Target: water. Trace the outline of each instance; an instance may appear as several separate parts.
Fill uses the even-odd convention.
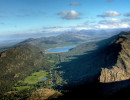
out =
[[[70,46],[68,47],[62,47],[49,49],[44,52],[49,53],[56,53],[63,52],[67,52],[71,49],[77,46]]]
[[[47,80],[47,78],[43,78],[43,79],[40,80],[43,81]]]

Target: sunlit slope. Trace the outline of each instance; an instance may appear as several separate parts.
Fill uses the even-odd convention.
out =
[[[36,71],[42,68],[43,69],[45,68],[44,65],[45,64],[43,55],[38,48],[35,47],[31,45],[27,44],[22,44],[24,45],[19,45],[13,48],[7,50],[1,53],[0,58],[0,70],[1,68],[0,73],[0,92],[2,93],[11,89],[14,84],[19,80],[23,79],[27,76]]]

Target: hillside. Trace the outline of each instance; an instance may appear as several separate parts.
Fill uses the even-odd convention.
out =
[[[72,37],[66,38],[70,35],[63,35],[56,37],[43,38],[35,39],[31,38],[22,42],[7,50],[1,52],[0,57],[0,69],[1,67],[0,76],[0,95],[4,95],[4,99],[12,98],[17,100],[26,99],[31,99],[37,95],[42,98],[41,92],[45,92],[44,89],[48,91],[52,91],[52,94],[47,94],[49,98],[58,97],[62,94],[56,91],[52,89],[60,90],[64,95],[58,99],[67,99],[71,96],[74,98],[86,98],[86,92],[88,97],[95,96],[101,98],[107,94],[110,95],[116,96],[124,91],[130,91],[126,87],[130,85],[129,79],[130,77],[130,45],[129,47],[130,41],[130,32],[122,32],[119,34],[114,36],[107,39],[95,41],[87,42],[80,44],[76,47],[72,49],[68,52],[47,54],[43,52],[48,48],[52,47],[51,48],[59,46],[63,46],[75,44],[75,40],[76,41],[79,40],[76,44],[82,41],[78,38],[70,38]],[[125,87],[125,89],[121,90],[120,89]],[[40,81],[43,79],[45,81]],[[57,93],[55,97],[55,92]],[[112,94],[117,92],[116,94]],[[121,92],[118,92],[120,90]]]
[[[107,52],[106,52],[109,47],[118,37],[118,35],[116,35],[112,37],[104,40],[99,41],[89,42],[81,44],[67,52],[59,54],[60,56],[61,61],[60,65],[62,66],[61,69],[66,73],[62,76],[65,77],[68,81],[72,82],[74,81],[81,82],[76,80],[86,80],[86,76],[87,77],[91,80],[92,78],[89,76],[94,76],[98,75],[101,70],[101,68],[103,68],[113,64],[115,62],[111,60],[110,59],[115,59],[114,55],[111,55],[107,58]],[[106,63],[106,59],[109,59],[107,62]],[[79,69],[80,67],[80,71]],[[70,76],[72,77],[69,77]]]
[[[112,53],[115,53],[115,56],[117,56],[115,64],[112,64],[114,65],[107,67],[109,68],[103,68],[101,74],[100,78],[100,82],[106,83],[108,82],[112,82],[125,80],[130,79],[130,34],[127,35],[123,34],[124,35],[120,35],[118,39],[113,43],[107,51],[108,54],[107,58],[110,55],[112,55]]]
[[[0,55],[0,70],[1,68],[0,73],[0,92],[1,94],[10,90],[18,80],[24,79],[25,77],[29,75],[35,71],[42,69],[45,69],[45,62],[44,57],[38,48],[35,47],[28,44],[23,44],[25,45],[19,45],[2,52]]]
[[[116,35],[110,38],[104,40],[92,42],[84,43],[80,45],[79,45],[68,52],[66,53],[62,53],[60,54],[61,60],[63,67],[60,69],[63,70],[75,70],[72,72],[70,71],[70,73],[71,77],[73,72],[75,72],[74,77],[76,77],[75,80],[79,77],[76,76],[80,76],[79,78],[82,76],[87,76],[90,72],[90,74],[96,72],[95,74],[102,70],[102,75],[101,73],[100,81],[104,80],[102,79],[104,72],[104,70],[107,70],[109,74],[109,72],[108,70],[117,64],[118,68],[122,68],[121,71],[124,67],[124,69],[127,73],[129,69],[129,49],[129,44],[130,36],[128,31],[127,35],[125,32],[123,32],[118,35]],[[81,72],[82,75],[77,75]],[[121,81],[120,80],[116,78],[117,81]],[[79,69],[80,66],[80,71],[76,71]],[[66,76],[68,72],[69,75],[69,71],[67,71]],[[87,69],[91,69],[91,71],[89,70]],[[116,66],[115,68],[117,68]],[[85,74],[86,72],[87,74]],[[92,71],[94,72],[91,72]],[[77,72],[79,73],[76,73]],[[128,76],[128,73],[127,74]],[[124,75],[125,77],[125,74]]]
[[[116,97],[117,97],[117,94],[120,94],[119,90],[122,91],[121,89],[125,90],[126,94],[122,94],[121,96],[130,94],[129,93],[129,88],[127,89],[128,88],[122,89],[130,85],[130,80],[129,82],[130,76],[129,77],[130,59],[130,52],[129,54],[130,48],[129,49],[130,39],[130,32],[121,32],[121,33],[110,38],[103,40],[95,42],[85,43],[80,45],[66,53],[61,53],[60,56],[62,60],[61,61],[60,65],[63,66],[58,70],[62,70],[64,73],[62,76],[66,79],[68,83],[65,87],[69,88],[73,88],[71,92],[66,96],[70,95],[75,98],[79,98],[79,99],[83,97],[86,98],[86,94],[82,91],[86,91],[87,94],[88,92],[88,97],[94,95],[100,98],[112,95]],[[116,91],[118,93],[115,95]]]

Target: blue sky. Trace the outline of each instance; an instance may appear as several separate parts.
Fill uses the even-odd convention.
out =
[[[130,8],[129,3],[130,5],[130,0],[0,0],[0,35],[1,39],[5,39],[10,37],[12,34],[13,36],[17,35],[21,36],[26,34],[45,34],[46,36],[53,32],[58,32],[76,30],[103,29],[124,28],[130,28]]]

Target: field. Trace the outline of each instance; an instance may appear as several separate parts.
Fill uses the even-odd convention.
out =
[[[42,71],[31,73],[33,74],[27,77],[22,81],[23,80],[18,81],[18,83],[16,83],[14,88],[19,91],[21,91],[25,89],[29,89],[34,87],[32,86],[35,85],[43,79],[47,79],[48,74],[49,73],[43,70],[40,70]]]
[[[41,79],[47,78],[48,72],[41,70],[41,71],[33,73],[32,74],[32,75],[25,78],[23,82],[29,84],[35,84],[40,81],[41,81]]]

